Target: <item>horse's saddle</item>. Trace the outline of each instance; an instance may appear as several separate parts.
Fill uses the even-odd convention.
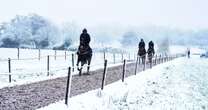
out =
[[[146,54],[146,52],[145,48],[139,48],[138,54],[141,56],[145,54]]]
[[[92,54],[92,48],[91,50],[90,46],[86,46],[80,45],[77,53],[79,55],[83,55]]]

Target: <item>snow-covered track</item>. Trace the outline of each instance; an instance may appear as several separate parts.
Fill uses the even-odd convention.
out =
[[[43,107],[60,100],[63,100],[65,95],[67,77],[63,77],[61,78],[53,79],[34,83],[23,85],[16,86],[12,87],[8,87],[0,89],[0,110],[34,110]],[[95,89],[100,88],[102,79],[103,69],[100,69],[95,71],[89,72],[92,74],[90,75],[81,75],[83,76],[74,75],[72,78],[72,83],[71,92],[70,96],[74,96]],[[114,66],[116,67],[112,67],[108,68],[108,70],[106,78],[106,84],[108,84],[112,83],[121,79],[122,71],[122,66]],[[134,75],[135,63],[130,63],[126,65],[126,77],[132,75]],[[140,65],[136,68],[138,68],[137,72],[142,71],[143,67],[144,66]],[[145,67],[148,68],[149,66]]]

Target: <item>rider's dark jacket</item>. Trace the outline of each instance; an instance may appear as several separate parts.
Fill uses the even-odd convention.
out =
[[[79,54],[85,54],[92,55],[92,50],[89,45],[90,41],[91,41],[90,36],[87,32],[83,32],[80,36],[80,43],[77,54],[81,55]]]
[[[138,54],[140,56],[144,56],[146,54],[145,43],[144,41],[140,41],[139,45],[139,49]]]
[[[90,36],[87,32],[83,32],[80,36],[80,45],[89,46],[90,40],[91,42]]]

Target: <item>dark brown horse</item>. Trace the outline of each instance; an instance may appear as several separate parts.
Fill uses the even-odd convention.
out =
[[[79,71],[79,75],[83,74],[82,73],[82,71],[84,64],[85,64],[89,65],[87,67],[87,74],[89,74],[90,67],[92,55],[92,48],[91,50],[90,46],[86,46],[80,45],[78,49],[77,56],[78,54],[77,65],[77,70]],[[79,64],[79,63],[81,63],[81,68]]]
[[[139,48],[138,54],[142,60],[142,64],[145,64],[146,55],[146,51],[145,48]]]
[[[150,64],[150,67],[152,67],[152,59],[154,56],[155,52],[153,47],[149,47],[147,52],[148,56],[148,60]]]

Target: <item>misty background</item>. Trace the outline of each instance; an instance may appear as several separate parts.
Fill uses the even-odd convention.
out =
[[[43,17],[36,14],[31,14],[24,16],[18,15],[14,17],[11,21],[2,23],[0,26],[0,47],[17,48],[17,47],[28,48],[50,48],[67,49],[73,46],[78,45],[79,39],[82,29],[76,22],[70,22],[62,23],[60,26]],[[206,46],[208,42],[208,30],[204,29],[198,30],[197,31],[191,30],[185,30],[160,26],[153,25],[136,27],[136,26],[109,25],[108,25],[101,25],[88,28],[88,31],[92,38],[91,46],[100,47],[107,46],[116,48],[123,47],[136,47],[142,37],[147,43],[151,40],[158,44],[164,42],[164,40],[168,40],[170,44],[175,45],[181,45],[186,46],[193,45]]]
[[[208,22],[206,22],[208,15],[206,12],[208,9],[206,5],[208,2],[204,0],[177,0],[173,1],[161,0],[131,0],[127,1],[117,0],[104,0],[106,1],[90,0],[83,1],[81,0],[53,0],[55,1],[47,0],[21,0],[17,1],[9,0],[6,1],[0,0],[0,47],[15,48],[30,48],[53,49],[76,49],[79,43],[79,37],[83,28],[86,28],[91,36],[91,47],[95,50],[99,48],[120,49],[128,48],[137,49],[141,37],[147,43],[151,40],[159,47],[166,45],[180,45],[188,47],[193,46],[198,46],[203,48],[207,47],[208,41]]]

